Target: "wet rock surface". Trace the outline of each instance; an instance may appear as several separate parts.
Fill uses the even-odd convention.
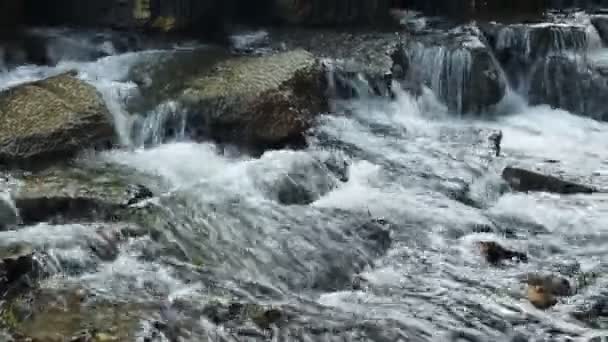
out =
[[[152,197],[153,193],[147,188],[139,184],[129,182],[129,176],[107,170],[90,168],[85,167],[55,168],[24,176],[20,181],[20,185],[12,196],[21,219],[24,224],[29,224],[47,221],[72,222],[102,218],[108,219],[121,214],[129,207]]]
[[[521,252],[510,250],[493,241],[479,241],[477,245],[482,255],[486,260],[489,264],[497,265],[505,261],[510,261],[527,262],[528,258],[526,254]]]
[[[34,258],[34,250],[28,245],[14,244],[0,247],[0,298],[4,299],[9,298],[28,290],[37,279],[39,271],[39,266]]]
[[[340,30],[316,29],[294,30],[277,30],[270,31],[272,42],[271,46],[276,49],[287,48],[287,49],[302,48],[312,53],[319,58],[323,58],[327,74],[329,96],[345,99],[356,97],[375,96],[390,96],[393,89],[391,89],[393,81],[415,94],[419,94],[420,90],[416,82],[407,78],[410,72],[409,65],[409,58],[404,48],[405,38],[398,33],[392,32],[352,30],[348,31]]]
[[[592,193],[598,191],[592,187],[563,180],[559,178],[538,173],[514,167],[508,167],[503,170],[502,177],[510,186],[513,190],[522,192],[537,191],[541,191],[562,194]]]
[[[215,65],[210,73],[192,80],[181,97],[182,101],[191,113],[189,127],[194,130],[202,131],[202,136],[207,135],[219,141],[226,141],[263,146],[278,146],[294,143],[300,143],[304,133],[311,125],[316,113],[323,112],[326,108],[326,102],[324,98],[323,75],[320,65],[313,55],[302,49],[260,57],[237,57]]]
[[[78,79],[70,72],[39,81],[19,86],[3,91],[0,95],[0,159],[5,163],[30,161],[34,159],[62,159],[84,149],[107,144],[113,139],[114,133],[109,113],[100,95],[94,87]]]

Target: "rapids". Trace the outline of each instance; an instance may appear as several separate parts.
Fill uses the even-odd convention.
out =
[[[274,150],[255,157],[211,142],[195,143],[181,135],[165,140],[158,125],[164,115],[179,115],[179,107],[164,102],[148,113],[143,124],[135,125],[126,103],[140,92],[129,71],[136,63],[174,53],[174,47],[120,53],[101,42],[108,56],[83,61],[66,54],[55,66],[25,65],[0,73],[0,89],[74,69],[101,92],[113,116],[122,148],[81,156],[88,161],[109,163],[148,174],[140,182],[163,190],[152,202],[161,207],[171,228],[150,226],[147,233],[120,243],[117,258],[104,262],[84,247],[100,237],[93,233],[95,224],[54,225],[45,223],[0,233],[2,244],[21,240],[45,250],[44,268],[51,274],[40,286],[50,290],[84,288],[99,300],[145,306],[137,340],[143,342],[156,319],[183,330],[183,341],[249,340],[352,341],[586,341],[595,336],[608,336],[601,318],[594,326],[573,318],[572,314],[607,296],[608,194],[562,196],[543,193],[527,194],[503,193],[500,173],[503,167],[513,164],[531,166],[555,159],[558,170],[602,188],[608,188],[608,124],[544,105],[530,107],[525,98],[511,90],[495,112],[477,119],[450,114],[427,87],[419,98],[398,90],[394,100],[366,97],[343,101],[347,115],[321,114],[304,150]],[[597,274],[596,280],[546,312],[535,308],[526,300],[521,280],[528,272],[564,270]],[[290,317],[282,327],[264,335],[243,324],[228,328],[200,314],[207,303],[218,300],[274,305]],[[497,268],[487,264],[476,250],[475,241],[492,240],[529,254],[529,262]],[[360,230],[374,218],[388,221],[391,245]],[[502,157],[494,158],[479,131],[502,129]],[[308,199],[302,203],[288,195],[301,190]],[[593,53],[608,56],[608,49],[599,49]],[[168,332],[157,341],[172,340]]]

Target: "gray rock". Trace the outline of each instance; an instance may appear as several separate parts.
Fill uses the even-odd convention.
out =
[[[514,167],[507,167],[503,170],[502,177],[510,186],[513,190],[521,192],[542,192],[540,191],[562,194],[592,193],[598,191],[592,187],[560,179],[556,177],[541,174],[536,172]]]
[[[8,227],[16,225],[18,222],[18,215],[16,209],[12,203],[6,198],[0,194],[0,230],[6,229]]]

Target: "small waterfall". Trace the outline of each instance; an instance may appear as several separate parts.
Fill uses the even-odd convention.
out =
[[[391,74],[379,75],[370,74],[360,71],[359,67],[344,61],[337,60],[326,59],[322,61],[325,71],[327,83],[327,93],[330,98],[339,99],[366,98],[376,96],[391,96]]]
[[[162,103],[154,109],[140,117],[135,123],[132,132],[134,145],[138,146],[151,145],[157,145],[162,143],[169,139],[176,139],[178,140],[186,138],[187,120],[187,111],[183,110],[179,104],[175,101],[170,100]]]
[[[502,70],[489,48],[477,36],[459,29],[442,38],[446,43],[441,43],[442,39],[435,38],[429,43],[422,41],[415,42],[407,47],[410,56],[414,78],[419,79],[434,91],[440,99],[446,103],[450,111],[461,114],[470,113],[480,113],[497,104],[504,97],[506,86],[506,79]]]

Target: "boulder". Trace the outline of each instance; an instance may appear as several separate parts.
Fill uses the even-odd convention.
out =
[[[37,270],[36,263],[34,259],[34,252],[31,247],[24,245],[12,245],[0,247],[0,298],[5,298],[16,294],[21,291],[25,287],[29,286],[31,280],[33,280]]]
[[[180,101],[189,112],[188,127],[198,135],[210,137],[216,140],[259,147],[271,147],[302,143],[305,131],[311,126],[316,114],[327,110],[327,105],[324,95],[324,75],[317,59],[311,54],[303,50],[296,50],[259,57],[246,56],[233,58],[217,63],[210,71],[191,80],[180,97]]]
[[[518,252],[507,249],[496,242],[492,241],[479,241],[477,244],[479,248],[481,253],[487,262],[495,265],[499,264],[504,261],[509,260],[514,260],[523,262],[527,262],[528,259],[526,253]]]
[[[391,23],[391,18],[390,11],[392,0],[368,0],[364,1],[356,0],[337,0],[333,1],[317,0],[289,1],[291,0],[274,0],[276,14],[280,21],[290,24],[326,26],[357,24],[367,24],[386,25]]]
[[[503,170],[502,177],[510,186],[513,190],[521,192],[548,192],[562,194],[592,193],[598,191],[592,187],[563,180],[556,177],[541,174],[536,172],[514,167],[507,167]]]
[[[398,82],[406,89],[416,94],[420,94],[420,89],[407,79],[410,70],[409,65],[409,57],[404,48],[404,38],[391,32],[373,32],[331,29],[316,29],[287,29],[273,30],[270,35],[273,41],[272,48],[277,49],[286,48],[290,50],[299,48],[303,48],[323,60],[328,79],[328,95],[333,98],[346,99],[357,97],[391,95],[392,80]]]
[[[476,29],[469,27],[460,27],[447,33],[432,33],[416,36],[412,41],[408,42],[407,51],[410,57],[411,67],[415,72],[414,77],[429,86],[448,107],[451,112],[480,114],[499,103],[506,93],[507,83],[500,66],[493,56],[492,52]]]
[[[0,161],[6,163],[28,161],[35,159],[64,159],[83,149],[95,147],[103,144],[107,146],[114,136],[114,131],[111,121],[111,116],[102,98],[94,87],[76,78],[73,73],[64,73],[47,79],[14,87],[0,93]]]
[[[570,56],[551,56],[544,60],[539,61],[533,69],[529,88],[528,97],[531,105],[545,104],[599,120],[608,121],[608,110],[604,104],[604,100],[608,94],[608,80],[606,71],[589,63],[586,58],[578,58]]]
[[[66,167],[48,169],[40,172],[24,176],[19,180],[21,184],[12,196],[21,218],[24,224],[31,224],[45,221],[76,222],[102,218],[109,219],[123,218],[124,210],[152,196],[152,192],[144,186],[133,183],[134,179],[124,173],[110,168]]]
[[[529,285],[527,289],[527,297],[530,302],[536,307],[543,310],[549,308],[553,306],[557,303],[557,300],[553,294],[549,290],[544,287],[540,285]]]
[[[527,294],[528,298],[533,305],[540,309],[546,309],[556,304],[557,302],[557,297],[570,296],[574,294],[574,290],[571,285],[568,279],[555,275],[530,274],[524,281],[527,285]]]

